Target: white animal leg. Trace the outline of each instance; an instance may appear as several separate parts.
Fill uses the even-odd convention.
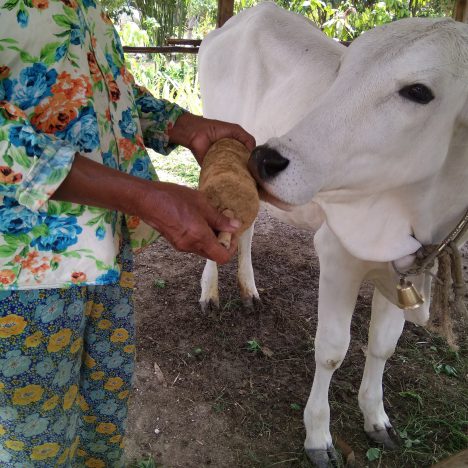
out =
[[[336,458],[329,429],[330,411],[328,400],[328,391],[331,378],[335,370],[340,367],[348,348],[350,339],[350,324],[357,296],[364,274],[365,264],[351,256],[344,249],[325,224],[317,233],[314,240],[316,248],[320,261],[320,275],[318,313],[318,323],[315,342],[315,353],[316,369],[312,389],[304,413],[304,419],[306,430],[305,449],[308,456],[317,467],[327,467],[330,460]]]
[[[252,308],[255,302],[260,300],[258,292],[255,283],[254,275],[251,256],[251,247],[254,227],[252,224],[242,235],[239,240],[238,251],[238,282],[241,298],[244,305],[249,308]]]
[[[382,378],[386,361],[394,352],[398,340],[402,332],[405,320],[403,311],[386,299],[379,291],[375,288],[372,304],[372,313],[369,332],[367,354],[364,372],[359,392],[359,405],[364,417],[364,428],[369,437],[375,441],[383,443],[386,448],[393,449],[397,446],[398,438],[384,409],[383,400]]]
[[[253,307],[254,301],[260,301],[258,292],[255,283],[251,257],[251,246],[253,234],[253,225],[243,233],[239,239],[238,250],[238,283],[243,304],[248,307]],[[199,300],[202,310],[205,311],[208,307],[213,306],[219,308],[218,271],[217,263],[210,260],[207,260],[201,279],[201,284],[202,292]]]
[[[201,281],[201,286],[202,290],[201,295],[199,301],[202,311],[206,311],[209,307],[213,306],[219,308],[218,276],[217,263],[211,260],[207,260],[202,276]]]

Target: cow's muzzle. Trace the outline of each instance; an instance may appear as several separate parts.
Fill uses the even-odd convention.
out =
[[[255,148],[251,154],[248,163],[248,167],[253,176],[258,182],[267,181],[275,177],[287,167],[289,163],[289,160],[285,158],[277,151],[265,145],[262,145]]]

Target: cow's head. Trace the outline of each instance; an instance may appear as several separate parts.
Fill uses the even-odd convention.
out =
[[[346,203],[352,210],[354,201],[367,199],[366,209],[369,216],[376,215],[369,210],[380,200],[385,200],[380,209],[389,208],[400,188],[415,185],[435,176],[441,171],[449,156],[455,132],[460,125],[466,126],[468,121],[468,26],[448,19],[419,19],[403,20],[368,31],[357,39],[344,54],[335,80],[307,117],[283,136],[271,139],[254,151],[249,162],[252,171],[264,190],[277,199],[290,204],[303,204],[313,199],[323,204],[329,224],[336,213],[332,211],[341,203]],[[370,259],[390,259],[413,250],[420,244],[408,240],[406,247],[395,251],[370,255]],[[413,230],[406,219],[404,230]],[[371,236],[380,235],[376,230]]]

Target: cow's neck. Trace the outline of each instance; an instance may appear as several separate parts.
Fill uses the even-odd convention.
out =
[[[468,206],[468,150],[466,133],[467,129],[463,127],[460,131],[459,139],[455,137],[449,151],[449,155],[442,169],[429,180],[408,189],[408,196],[412,206],[412,221],[415,237],[423,244],[431,244],[441,242],[457,224],[463,216]]]

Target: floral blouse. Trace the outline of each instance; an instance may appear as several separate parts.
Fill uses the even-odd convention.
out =
[[[76,152],[115,169],[146,179],[157,179],[145,146],[164,154],[170,151],[167,132],[184,110],[174,104],[153,98],[146,89],[136,86],[125,67],[123,51],[117,34],[110,20],[94,0],[0,0],[0,289],[56,288],[74,284],[105,284],[117,281],[119,274],[116,258],[121,235],[122,215],[116,212],[94,207],[50,200],[51,196],[68,174]],[[132,247],[137,249],[146,245],[157,237],[157,233],[134,216],[126,216],[126,224],[130,232]]]

